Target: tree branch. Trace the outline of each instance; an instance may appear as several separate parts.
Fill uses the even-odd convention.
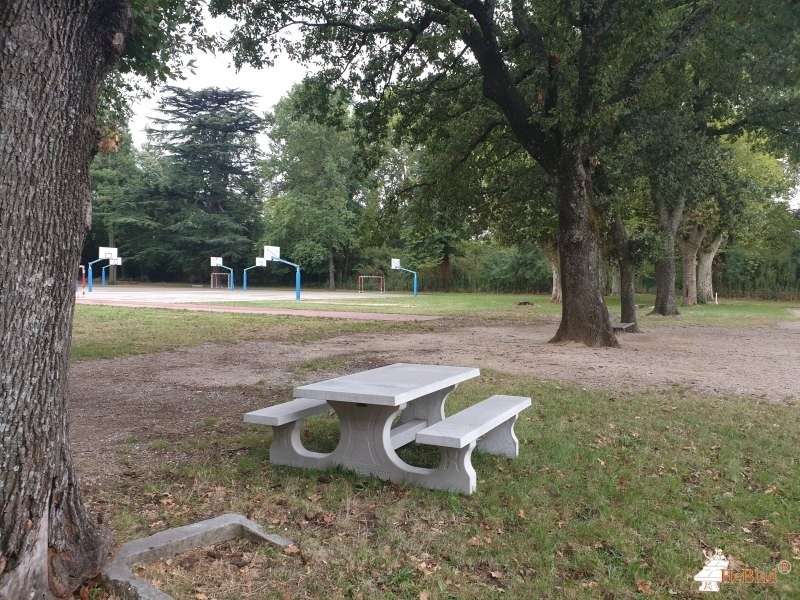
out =
[[[706,23],[716,12],[721,4],[721,0],[716,0],[702,8],[695,10],[686,20],[681,27],[675,30],[664,48],[651,56],[644,62],[632,67],[618,90],[607,103],[608,107],[624,102],[639,93],[647,80],[655,71],[662,64],[679,53],[689,40],[694,38]]]

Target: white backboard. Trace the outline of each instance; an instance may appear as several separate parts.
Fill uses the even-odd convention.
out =
[[[256,266],[259,267],[265,267],[267,262],[267,259],[263,257],[256,257]]]
[[[392,258],[391,261],[391,269],[399,269],[400,267],[400,259]]]
[[[109,260],[109,265],[121,265],[122,263],[122,259],[120,258],[112,258],[110,259]]]
[[[98,259],[116,259],[118,256],[117,252],[117,248],[113,247],[99,247],[98,254]]]
[[[213,267],[217,266],[221,266],[223,265],[223,261],[222,257],[210,257],[210,265]]]
[[[275,258],[280,258],[280,247],[270,246],[264,245],[264,256],[267,261],[271,261]]]

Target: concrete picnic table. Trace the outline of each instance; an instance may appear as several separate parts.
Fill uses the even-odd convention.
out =
[[[530,405],[530,398],[494,396],[445,420],[444,404],[448,395],[462,382],[481,375],[479,369],[470,367],[399,363],[298,387],[294,389],[295,400],[248,413],[244,421],[272,425],[274,433],[270,454],[270,463],[306,468],[323,469],[338,466],[363,474],[397,482],[413,482],[431,488],[471,493],[475,490],[476,478],[470,462],[470,455],[479,437],[486,437],[480,443],[486,451],[512,457],[518,454],[518,442],[512,431],[519,411]],[[340,420],[340,438],[337,446],[331,454],[311,451],[302,446],[301,435],[305,418],[332,408]],[[433,469],[416,467],[408,464],[397,455],[395,450],[414,441],[437,445],[442,451],[440,465]]]

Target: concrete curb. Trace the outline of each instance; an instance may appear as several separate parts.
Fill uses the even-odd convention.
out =
[[[166,530],[145,538],[126,543],[117,551],[103,571],[103,578],[108,589],[124,600],[172,600],[171,597],[152,587],[143,580],[133,575],[130,567],[136,563],[150,562],[170,557],[191,549],[214,544],[236,538],[245,538],[257,541],[270,543],[280,547],[290,546],[293,542],[281,536],[265,533],[259,525],[239,514],[226,514],[218,517],[181,527]]]

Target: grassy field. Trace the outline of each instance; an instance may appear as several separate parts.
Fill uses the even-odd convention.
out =
[[[696,396],[678,388],[666,393],[636,394],[595,390],[484,371],[480,379],[461,385],[448,402],[449,413],[496,393],[532,396],[534,405],[522,414],[517,425],[521,456],[515,460],[474,454],[479,490],[468,497],[389,483],[343,471],[320,472],[273,466],[268,461],[271,433],[267,427],[225,426],[210,418],[198,424],[204,434],[176,439],[124,440],[115,451],[133,473],[89,494],[89,502],[104,509],[106,521],[121,542],[227,512],[240,512],[296,543],[286,551],[239,541],[191,552],[171,560],[143,566],[137,571],[176,598],[230,600],[301,598],[469,599],[496,598],[702,598],[693,577],[704,565],[703,551],[721,547],[737,571],[752,567],[771,574],[783,560],[795,569],[769,584],[724,584],[722,598],[800,598],[800,407],[721,397]],[[73,353],[78,359],[157,351],[182,345],[248,339],[320,339],[345,331],[425,330],[430,324],[341,322],[335,320],[78,306]],[[512,321],[552,317],[558,310],[541,297],[451,295],[417,297],[412,312],[470,320],[486,314]],[[728,302],[684,310],[679,322],[688,326],[755,326],[787,319],[786,306],[776,303]],[[322,416],[311,419],[305,431],[306,446],[321,451],[333,449],[338,434],[335,418]],[[430,467],[438,457],[431,448],[411,446],[401,450],[405,461]],[[322,359],[297,365],[298,373],[337,367]],[[648,327],[676,321],[643,316]],[[517,306],[519,300],[531,300],[535,306]]]

